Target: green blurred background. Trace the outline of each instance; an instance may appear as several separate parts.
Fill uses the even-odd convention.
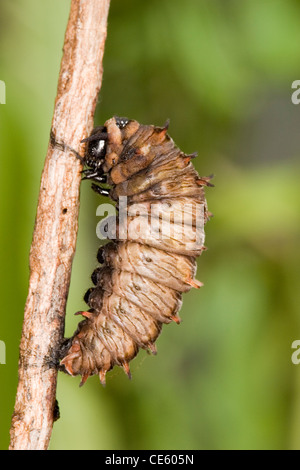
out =
[[[129,381],[122,370],[116,369],[109,373],[106,388],[102,388],[97,377],[90,378],[83,388],[78,388],[79,380],[59,373],[57,396],[62,417],[54,425],[50,449],[300,449],[300,367],[291,362],[292,342],[300,338],[299,237],[300,233],[299,160],[300,107],[291,103],[291,83],[300,77],[300,2],[293,0],[187,0],[112,0],[104,65],[104,78],[95,122],[99,125],[114,114],[135,118],[143,123],[163,124],[170,117],[170,134],[185,153],[200,152],[195,164],[201,176],[214,173],[215,188],[206,190],[209,208],[215,215],[206,227],[208,251],[198,261],[198,279],[204,282],[204,288],[184,296],[181,325],[167,325],[158,341],[158,356],[152,357],[142,351],[132,363],[133,380]],[[28,283],[28,260],[41,174],[47,147],[70,0],[0,0],[0,79],[6,83],[6,105],[0,105],[1,140],[0,206],[1,210],[1,306],[0,339],[6,343],[6,364],[0,364],[0,448],[8,448],[10,423],[16,393],[18,350]],[[66,335],[72,335],[78,320],[72,313],[84,308],[83,295],[91,284],[90,275],[96,265],[96,253],[99,242],[96,236],[96,207],[102,200],[92,193],[88,184],[82,184],[79,234],[67,310]]]

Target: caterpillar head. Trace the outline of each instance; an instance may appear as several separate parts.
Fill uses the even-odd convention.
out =
[[[99,171],[103,165],[106,155],[114,150],[120,150],[119,148],[122,144],[123,139],[121,133],[131,121],[131,120],[125,117],[119,117],[115,116],[106,122],[104,126],[99,126],[94,128],[90,136],[82,141],[82,143],[88,142],[85,157],[85,161],[86,165],[95,171]],[[135,125],[133,131],[135,131]]]
[[[107,130],[105,126],[99,126],[94,128],[90,136],[82,141],[81,143],[88,142],[86,150],[85,159],[86,165],[97,171],[99,170],[105,158],[107,147],[107,138],[108,140]]]

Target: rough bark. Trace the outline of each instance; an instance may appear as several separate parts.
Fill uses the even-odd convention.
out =
[[[12,421],[10,450],[22,449],[33,450],[47,449],[49,442],[55,417],[57,369],[57,352],[63,338],[65,311],[77,234],[79,203],[79,190],[81,177],[82,163],[70,149],[74,149],[80,153],[82,148],[80,141],[89,134],[93,126],[93,118],[102,79],[102,62],[106,37],[107,21],[110,0],[72,0],[70,14],[66,32],[50,139],[41,182],[36,219],[30,254],[30,271],[29,290],[25,308],[22,336],[20,346],[19,379],[15,407]]]

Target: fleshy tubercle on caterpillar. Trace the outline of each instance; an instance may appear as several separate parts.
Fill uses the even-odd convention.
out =
[[[97,193],[107,195],[116,202],[121,197],[127,196],[126,216],[126,227],[119,216],[115,239],[99,249],[98,260],[102,266],[93,271],[92,278],[95,287],[88,290],[84,298],[90,310],[76,313],[85,317],[67,343],[61,364],[70,375],[82,375],[81,386],[92,375],[97,374],[104,386],[106,373],[116,365],[123,367],[127,375],[131,377],[129,364],[141,347],[156,355],[155,342],[164,324],[181,321],[178,315],[182,302],[182,293],[189,291],[192,287],[199,288],[203,284],[196,280],[196,258],[204,249],[204,225],[209,216],[204,193],[204,186],[211,186],[210,177],[200,177],[190,161],[197,154],[186,155],[177,147],[167,133],[168,123],[162,127],[140,124],[135,120],[113,117],[102,126],[95,128],[87,139],[85,179],[94,180],[92,187]],[[102,187],[98,183],[108,183],[110,189]],[[126,239],[121,239],[120,234],[126,232]],[[167,237],[163,232],[167,228]]]

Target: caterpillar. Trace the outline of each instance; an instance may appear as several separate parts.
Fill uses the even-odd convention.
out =
[[[193,287],[200,288],[203,284],[195,279],[196,269],[196,258],[204,249],[204,225],[209,218],[204,191],[204,186],[214,186],[209,182],[212,176],[200,177],[190,161],[198,154],[184,154],[167,133],[169,121],[163,126],[143,125],[132,119],[113,117],[94,129],[89,137],[81,141],[86,144],[84,179],[92,180],[92,189],[102,195],[108,196],[117,203],[118,217],[111,231],[108,221],[103,227],[111,241],[99,249],[97,259],[101,265],[90,276],[95,287],[89,289],[84,298],[89,307],[87,311],[76,312],[84,317],[73,336],[66,341],[60,365],[71,376],[82,375],[80,385],[84,384],[89,376],[98,374],[101,384],[105,385],[106,373],[116,365],[122,367],[131,379],[129,364],[141,348],[156,355],[155,343],[164,325],[171,322],[180,323],[179,311],[182,303],[182,295]],[[121,217],[121,198],[126,200],[123,204]]]

